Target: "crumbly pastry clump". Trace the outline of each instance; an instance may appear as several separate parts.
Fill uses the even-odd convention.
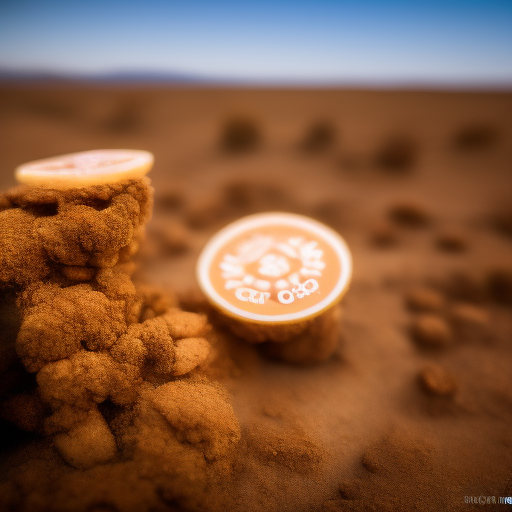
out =
[[[0,196],[0,287],[15,293],[21,324],[13,346],[27,373],[35,374],[35,387],[18,394],[14,388],[3,407],[3,415],[23,429],[37,431],[49,437],[55,450],[67,464],[81,471],[81,476],[70,474],[77,482],[47,496],[65,509],[86,510],[90,493],[80,498],[69,490],[85,488],[94,481],[95,489],[122,503],[125,490],[120,490],[119,475],[128,478],[135,488],[147,487],[148,500],[164,495],[166,500],[196,506],[212,479],[231,471],[230,458],[240,437],[240,428],[227,394],[221,386],[207,379],[202,372],[212,358],[212,348],[208,339],[210,328],[206,315],[182,311],[160,291],[147,286],[137,289],[131,279],[132,259],[144,234],[144,228],[151,215],[153,190],[147,177],[105,185],[59,190],[22,186],[10,190]],[[98,473],[107,468],[104,479],[114,485],[101,491],[97,486]],[[13,489],[2,499],[19,501],[26,498]],[[150,477],[152,484],[144,483]]]

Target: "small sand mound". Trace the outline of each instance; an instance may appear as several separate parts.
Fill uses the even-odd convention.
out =
[[[458,151],[471,151],[482,150],[490,148],[496,144],[499,138],[499,132],[495,127],[485,124],[473,124],[462,128],[453,136],[452,143],[453,148]]]
[[[333,146],[336,140],[336,131],[332,124],[326,121],[320,121],[311,125],[308,129],[302,141],[300,142],[299,146],[304,152],[315,153],[325,151]]]
[[[442,349],[446,348],[452,344],[452,334],[449,326],[443,318],[434,314],[424,313],[419,315],[412,321],[410,329],[413,339],[422,347],[428,349]]]
[[[249,117],[243,116],[236,116],[226,120],[222,129],[221,136],[220,145],[223,150],[229,153],[240,153],[250,151],[255,149],[261,145],[262,139],[261,131],[258,122]]]
[[[315,469],[324,459],[323,451],[302,429],[288,425],[280,425],[265,421],[250,425],[244,432],[244,437],[250,451],[263,463],[270,466],[281,466],[298,473],[308,473]]]
[[[402,201],[404,202],[399,202],[391,206],[388,213],[390,219],[396,224],[403,227],[414,228],[418,228],[426,226],[429,223],[430,217],[425,208],[419,202],[409,201]]]
[[[418,377],[419,382],[423,390],[428,394],[436,396],[449,397],[453,396],[457,390],[458,386],[456,381],[452,374],[439,365],[434,364],[430,364],[426,366],[419,372]]]
[[[416,142],[411,138],[407,136],[395,136],[385,141],[377,151],[374,157],[374,162],[377,167],[389,173],[405,173],[411,171],[416,163],[418,156],[418,150]]]

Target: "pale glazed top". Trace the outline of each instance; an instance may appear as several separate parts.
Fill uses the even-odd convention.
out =
[[[20,165],[15,171],[15,177],[18,182],[29,185],[48,188],[64,189],[111,183],[127,179],[134,179],[141,178],[151,170],[154,160],[152,153],[140,150],[131,150],[118,149],[114,150],[94,150],[68,154],[30,162]]]
[[[352,259],[347,244],[340,235],[323,224],[307,217],[285,213],[265,213],[248,216],[229,225],[217,233],[207,244],[200,255],[196,269],[199,285],[211,303],[227,315],[242,321],[264,324],[291,324],[317,316],[333,306],[342,298],[348,288],[352,272]]]

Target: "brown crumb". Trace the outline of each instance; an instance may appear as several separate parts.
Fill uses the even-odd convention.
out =
[[[431,395],[442,396],[446,397],[453,396],[456,392],[458,387],[455,379],[450,372],[439,365],[435,364],[429,364],[420,371],[418,375],[419,382],[425,392]]]
[[[453,137],[452,144],[455,149],[461,151],[483,150],[495,145],[499,137],[498,131],[495,127],[480,123],[466,126],[460,129]]]
[[[444,319],[436,314],[424,313],[417,316],[411,323],[411,334],[414,340],[422,347],[436,349],[445,348],[452,343],[452,334],[450,328]]]
[[[366,470],[370,472],[371,473],[376,473],[378,472],[380,468],[380,464],[378,459],[372,451],[368,451],[363,455],[362,460],[362,464]]]
[[[336,138],[336,131],[332,124],[326,121],[320,121],[311,125],[308,129],[303,139],[300,144],[300,148],[304,151],[312,153],[315,152],[320,152],[328,149],[334,145]]]
[[[424,227],[429,223],[430,217],[425,208],[418,203],[410,201],[398,202],[389,209],[389,216],[392,221],[398,225],[405,227],[414,228]]]
[[[190,338],[201,337],[205,335],[209,332],[211,327],[208,323],[206,315],[182,311],[176,308],[168,310],[163,318],[165,321],[169,330],[170,335],[175,339]]]
[[[262,143],[262,137],[259,123],[250,117],[242,116],[235,116],[225,121],[222,129],[220,145],[223,150],[227,152],[238,153],[245,152],[256,149]]]
[[[428,311],[433,312],[438,311],[443,307],[445,300],[442,294],[438,291],[432,288],[424,286],[416,286],[408,291],[406,294],[405,299],[407,307],[412,311]]]
[[[418,153],[417,145],[412,138],[405,136],[397,136],[386,140],[377,151],[374,157],[374,161],[376,166],[386,171],[396,173],[404,173],[410,171],[414,166],[416,162]]]
[[[494,214],[491,219],[491,223],[495,228],[497,230],[504,235],[512,237],[512,207],[507,205],[503,207]]]
[[[453,229],[451,230],[446,230],[438,234],[435,241],[437,247],[442,250],[448,252],[461,252],[467,249],[468,245],[468,241],[466,236],[462,232],[458,230]]]
[[[500,269],[495,269],[489,272],[488,279],[488,285],[492,298],[496,301],[503,304],[512,304],[512,268],[498,268]]]
[[[210,344],[203,338],[184,338],[176,342],[175,353],[176,362],[173,367],[173,375],[180,376],[188,373],[204,362],[208,356],[210,349]]]
[[[360,498],[362,494],[362,482],[358,479],[351,480],[347,480],[339,483],[338,489],[340,497],[344,500],[354,500]]]

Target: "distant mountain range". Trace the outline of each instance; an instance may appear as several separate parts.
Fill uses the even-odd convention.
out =
[[[229,77],[215,77],[185,73],[161,71],[122,71],[98,73],[64,73],[44,71],[24,71],[4,69],[0,69],[0,84],[60,83],[65,84],[95,83],[104,84],[135,84],[148,85],[152,84],[185,85],[267,86],[316,87],[339,87],[355,89],[450,90],[503,91],[512,91],[512,80],[466,80],[454,81],[438,79],[425,80],[403,79],[387,80],[323,79],[256,79]]]
[[[190,84],[195,83],[199,84],[204,83],[225,82],[226,80],[216,80],[191,74],[169,72],[149,71],[138,72],[136,71],[125,71],[102,73],[81,74],[77,73],[63,73],[43,71],[23,71],[0,69],[0,82],[90,82],[113,83],[185,83]]]

